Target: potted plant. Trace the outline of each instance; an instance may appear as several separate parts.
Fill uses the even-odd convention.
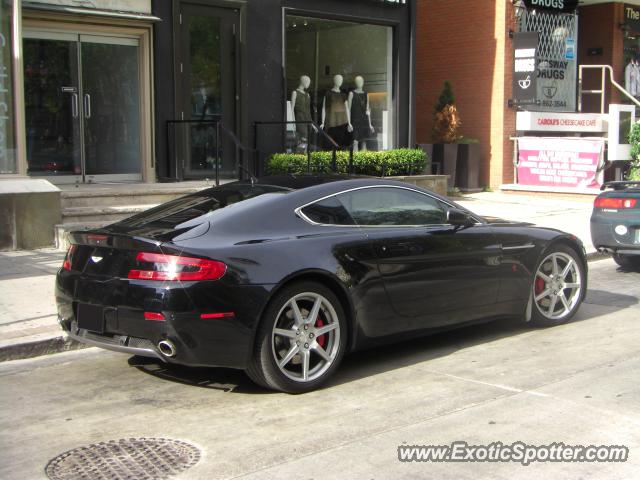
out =
[[[478,140],[464,137],[460,134],[461,120],[455,104],[455,100],[450,82],[445,81],[443,89],[434,110],[433,139],[436,143],[433,154],[434,160],[441,163],[442,172],[450,176],[450,187],[454,186],[464,191],[479,191],[480,147]]]
[[[457,164],[458,142],[461,137],[459,130],[461,125],[461,121],[455,104],[455,100],[450,82],[445,80],[442,92],[439,97],[434,110],[434,122],[432,136],[434,142],[433,153],[434,160],[440,163],[442,173],[449,176],[451,187],[455,185]]]

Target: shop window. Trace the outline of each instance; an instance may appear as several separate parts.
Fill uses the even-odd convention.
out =
[[[393,27],[331,20],[297,16],[286,16],[286,44],[287,120],[297,122],[289,125],[287,132],[287,150],[297,152],[326,147],[331,144],[324,135],[315,133],[307,122],[312,121],[323,127],[323,131],[342,148],[348,148],[353,144],[355,150],[387,150],[395,147],[395,115],[393,97]]]

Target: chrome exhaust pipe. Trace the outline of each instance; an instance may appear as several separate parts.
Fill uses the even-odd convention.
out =
[[[167,340],[163,340],[158,343],[157,347],[159,351],[163,356],[168,357],[170,358],[175,356],[177,352],[176,353],[176,348],[175,346],[171,341]]]

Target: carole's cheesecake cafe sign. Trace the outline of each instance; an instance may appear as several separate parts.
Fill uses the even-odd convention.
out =
[[[516,118],[516,130],[523,132],[569,132],[601,133],[606,131],[606,127],[603,115],[597,114],[571,113],[535,112],[528,112],[518,112]]]

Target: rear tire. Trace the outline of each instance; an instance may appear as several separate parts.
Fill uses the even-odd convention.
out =
[[[625,255],[614,253],[613,256],[614,261],[621,267],[626,270],[640,270],[640,255]]]
[[[579,308],[585,296],[586,290],[586,272],[581,259],[573,248],[560,244],[550,246],[543,255],[542,259],[537,266],[532,288],[532,313],[531,320],[533,324],[540,326],[550,326],[562,324],[571,320]]]
[[[315,282],[300,282],[287,287],[277,294],[267,308],[258,328],[253,356],[246,373],[256,383],[267,388],[289,393],[303,393],[316,389],[330,377],[341,362],[347,343],[347,329],[345,313],[339,300],[333,292],[323,285]]]

